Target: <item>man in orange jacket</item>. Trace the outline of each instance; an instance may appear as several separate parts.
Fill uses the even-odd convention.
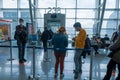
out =
[[[85,45],[86,35],[86,31],[82,28],[80,23],[78,22],[76,22],[73,26],[77,32],[78,30],[79,32],[75,38],[72,39],[75,41],[75,47],[76,49],[80,49],[81,50],[76,50],[75,52],[74,59],[75,67],[74,74],[75,72],[74,79],[76,79],[78,78],[78,74],[81,73],[82,73],[82,64],[81,55],[83,51]]]

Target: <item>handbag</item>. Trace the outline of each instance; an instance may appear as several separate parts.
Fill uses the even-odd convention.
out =
[[[114,53],[112,58],[115,62],[120,64],[120,50],[118,51],[117,51]]]

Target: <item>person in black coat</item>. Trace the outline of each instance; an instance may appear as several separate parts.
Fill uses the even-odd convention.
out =
[[[47,52],[47,41],[51,39],[52,37],[51,32],[46,28],[48,27],[45,27],[43,32],[41,36],[41,39],[43,43],[44,51],[45,52]]]
[[[21,63],[26,62],[26,59],[24,58],[25,52],[25,47],[27,40],[27,28],[23,25],[24,21],[23,19],[19,19],[19,25],[16,26],[15,35],[14,34],[14,39],[17,40],[18,49],[18,53],[19,55],[18,56],[20,64]]]

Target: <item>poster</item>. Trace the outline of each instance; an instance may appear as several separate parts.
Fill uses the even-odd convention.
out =
[[[36,41],[37,40],[37,36],[34,31],[34,28],[31,23],[27,23],[28,36],[28,40],[31,41]]]
[[[11,32],[10,30],[11,26],[11,22],[13,21],[2,19],[0,19],[0,40],[8,40],[8,38],[10,38],[11,34],[10,36]]]

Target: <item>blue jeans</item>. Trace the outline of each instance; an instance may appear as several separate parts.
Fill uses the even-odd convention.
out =
[[[83,51],[84,50],[76,50],[75,53],[74,58],[75,68],[75,72],[79,72],[82,71],[82,62],[81,55]]]

